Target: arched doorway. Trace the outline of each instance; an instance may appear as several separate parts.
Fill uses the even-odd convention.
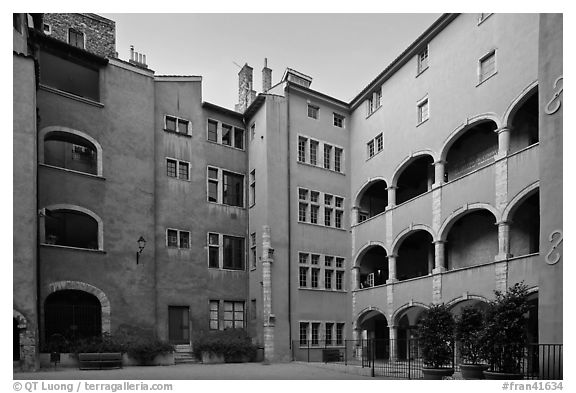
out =
[[[387,359],[389,355],[389,333],[388,322],[385,316],[380,312],[376,310],[369,310],[364,313],[358,318],[357,323],[358,328],[361,330],[361,339],[366,340],[373,340],[373,345],[375,357],[377,359]]]
[[[62,337],[70,341],[75,341],[82,338],[96,337],[101,335],[102,331],[102,309],[101,304],[98,298],[90,293],[79,290],[64,289],[50,294],[46,299],[44,305],[44,317],[45,325],[44,330],[46,341],[49,342],[51,338]]]
[[[424,193],[431,189],[434,182],[434,168],[433,164],[434,160],[432,156],[425,154],[414,158],[399,172],[395,186],[397,187],[396,194],[396,205],[403,203]]]
[[[538,190],[537,190],[517,206],[513,208],[511,217],[510,234],[510,253],[514,256],[521,256],[539,252],[540,230],[540,219],[539,196]]]
[[[401,242],[398,248],[397,269],[397,279],[400,281],[428,275],[432,270],[434,266],[434,247],[432,235],[425,230],[415,230],[406,236]]]
[[[418,323],[426,311],[426,308],[416,305],[406,308],[396,315],[397,337],[397,360],[406,360],[409,358],[414,359],[418,357],[417,351],[418,347],[411,342],[417,338],[417,333]]]

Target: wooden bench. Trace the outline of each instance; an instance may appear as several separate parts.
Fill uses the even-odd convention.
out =
[[[79,369],[83,370],[96,369],[101,369],[122,368],[122,353],[79,353]]]
[[[322,360],[324,363],[333,362],[338,362],[343,360],[343,355],[340,349],[323,349],[322,352]]]

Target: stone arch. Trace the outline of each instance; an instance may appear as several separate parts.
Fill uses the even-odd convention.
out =
[[[37,360],[36,349],[37,345],[36,332],[32,325],[30,326],[27,318],[19,311],[13,308],[13,320],[16,321],[16,327],[18,330],[17,342],[14,336],[14,344],[19,346],[18,353],[19,363],[22,370],[30,370],[32,371],[37,369]]]
[[[77,205],[69,204],[52,204],[54,205],[45,206],[41,211],[41,217],[45,217],[45,210],[66,210],[77,211],[85,214],[91,217],[97,222],[98,226],[98,250],[104,250],[104,234],[103,221],[99,215],[88,209]],[[40,230],[41,242],[45,242],[44,222],[40,222]]]
[[[354,261],[353,267],[357,267],[359,266],[359,262],[362,258],[363,255],[370,249],[375,246],[379,246],[379,247],[383,248],[387,255],[389,255],[387,248],[383,242],[377,241],[369,241],[369,242],[363,245],[356,254]]]
[[[453,299],[448,302],[444,304],[449,308],[451,308],[457,305],[458,303],[469,300],[477,300],[485,303],[489,303],[489,300],[483,296],[471,294],[465,294],[463,295]]]
[[[499,211],[495,208],[489,204],[485,203],[470,203],[472,204],[467,204],[455,210],[445,219],[440,228],[438,232],[438,240],[446,241],[447,236],[452,226],[458,219],[467,214],[473,211],[478,210],[486,210],[490,212],[495,217],[496,223],[501,222],[501,215]]]
[[[532,82],[521,91],[508,106],[503,116],[502,124],[507,127],[511,127],[512,120],[517,111],[528,98],[530,98],[535,91],[538,87],[538,81],[536,80]]]
[[[41,129],[39,133],[38,140],[38,162],[43,164],[45,162],[44,151],[44,144],[46,136],[52,133],[65,133],[77,136],[89,142],[95,147],[97,155],[97,176],[103,176],[103,150],[101,144],[95,139],[91,136],[83,132],[69,127],[59,126],[49,126]]]
[[[539,191],[539,180],[526,187],[522,190],[513,198],[509,201],[502,214],[502,222],[510,222],[512,216],[517,207],[521,205],[524,201],[535,193]]]
[[[374,311],[379,313],[383,315],[386,319],[388,322],[388,317],[386,313],[382,310],[379,308],[375,306],[368,306],[357,313],[353,321],[353,330],[357,330],[360,328],[358,324],[358,323],[363,316],[369,312]]]
[[[437,237],[432,228],[424,224],[413,224],[401,231],[394,239],[391,246],[392,254],[397,256],[398,250],[403,240],[411,234],[416,231],[421,230],[428,232],[431,236],[434,242]]]
[[[387,185],[389,184],[387,180],[384,177],[380,176],[375,176],[377,177],[372,177],[367,179],[361,186],[357,192],[354,198],[354,203],[353,207],[358,207],[360,203],[360,199],[369,188],[378,181],[384,181]]]
[[[400,306],[393,312],[391,317],[390,319],[391,323],[395,325],[395,327],[398,323],[399,317],[402,313],[410,308],[415,307],[419,307],[423,308],[428,311],[429,307],[429,306],[423,303],[411,301],[409,302],[404,304]]]
[[[95,296],[100,301],[101,307],[101,311],[102,333],[111,333],[111,305],[109,300],[105,293],[100,289],[92,285],[83,282],[75,281],[59,281],[48,284],[46,295],[44,298],[44,302],[51,293],[63,290],[78,290],[86,292]]]
[[[436,162],[438,157],[437,157],[436,153],[429,149],[426,149],[412,152],[400,162],[394,170],[391,182],[389,185],[391,187],[396,187],[397,185],[398,179],[402,173],[414,160],[418,158],[426,155],[431,156],[434,162]]]
[[[462,123],[451,132],[445,140],[442,146],[440,155],[439,156],[439,160],[446,161],[446,159],[448,152],[454,143],[464,134],[470,129],[479,124],[485,122],[491,121],[495,123],[497,128],[501,128],[500,127],[502,123],[498,116],[494,113],[491,112],[489,113],[480,114],[468,119],[466,123]]]

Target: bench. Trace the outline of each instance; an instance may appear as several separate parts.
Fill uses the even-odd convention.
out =
[[[322,360],[324,363],[333,362],[338,362],[343,360],[343,356],[342,352],[338,349],[323,349],[322,352]]]
[[[122,353],[80,353],[78,358],[79,362],[79,369],[83,370],[96,369],[101,369],[122,368]]]

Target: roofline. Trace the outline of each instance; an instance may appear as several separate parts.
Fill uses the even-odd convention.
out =
[[[288,73],[292,73],[297,76],[310,82],[311,83],[313,79],[313,78],[294,69],[287,67],[285,70],[283,75],[281,79],[281,82],[286,81]]]
[[[115,26],[115,21],[111,19],[104,17],[98,14],[92,13],[78,13],[78,14],[92,19],[98,21],[111,25]]]
[[[208,109],[227,115],[237,118],[237,119],[242,121],[244,117],[245,116],[241,113],[237,112],[230,109],[226,108],[220,106],[209,102],[203,101],[202,103],[202,107]]]
[[[65,42],[49,36],[47,36],[38,30],[29,28],[29,35],[32,40],[43,48],[53,49],[59,52],[73,55],[88,62],[97,64],[100,66],[108,65],[109,59],[80,48],[71,45]]]
[[[178,82],[202,82],[202,76],[186,75],[156,75],[155,77],[155,81],[160,82],[173,82],[171,81]]]
[[[414,56],[424,43],[429,42],[432,38],[438,34],[460,14],[457,13],[444,13],[395,59],[373,80],[358,94],[351,100],[349,105],[352,110],[355,109],[366,96],[376,85],[384,83],[388,79],[401,67],[406,63]]]
[[[296,90],[300,90],[304,93],[309,94],[315,96],[320,99],[324,100],[342,107],[347,110],[350,110],[350,105],[343,101],[335,98],[328,95],[312,89],[306,87],[290,81],[286,81],[288,88]]]
[[[246,109],[243,114],[244,119],[250,118],[263,104],[265,101],[265,97],[269,94],[263,93],[259,93],[256,97],[252,103]]]

